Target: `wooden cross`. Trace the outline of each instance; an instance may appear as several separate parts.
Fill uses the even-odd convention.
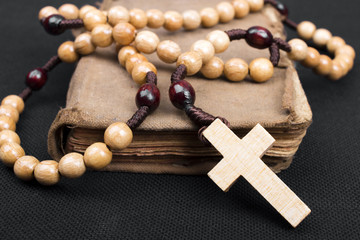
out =
[[[216,119],[203,133],[206,139],[225,157],[207,174],[225,193],[241,175],[283,216],[293,227],[297,226],[311,211],[281,179],[260,159],[264,154],[273,144],[275,140],[259,123],[241,140],[220,120]]]

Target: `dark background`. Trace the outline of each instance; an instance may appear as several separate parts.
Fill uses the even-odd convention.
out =
[[[184,176],[94,172],[86,173],[82,178],[74,180],[63,179],[56,187],[43,187],[34,182],[24,183],[15,177],[12,170],[0,165],[0,238],[117,238],[160,239],[164,238],[243,239],[360,239],[360,160],[359,135],[360,73],[357,58],[352,72],[339,82],[331,82],[324,78],[313,74],[310,70],[299,67],[299,74],[314,114],[314,120],[290,168],[278,176],[312,209],[312,213],[294,230],[243,178],[235,184],[228,194],[222,193],[207,176]],[[62,1],[17,1],[0,1],[0,97],[20,92],[24,85],[24,76],[29,70],[42,65],[56,52],[58,45],[72,37],[69,32],[58,37],[48,36],[40,26],[37,19],[38,10],[45,5],[60,6]],[[67,87],[75,65],[62,64],[50,74],[50,80],[46,87],[30,99],[18,125],[18,131],[25,151],[42,159],[48,159],[47,148],[47,132],[60,107],[64,107]],[[360,45],[358,39],[360,35],[359,20],[360,1],[342,0],[284,1],[290,9],[290,17],[295,21],[312,20],[317,26],[327,28],[335,35],[341,36],[360,53]],[[80,7],[87,1],[70,1]]]

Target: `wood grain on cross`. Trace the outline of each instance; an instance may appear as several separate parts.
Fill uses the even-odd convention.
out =
[[[297,226],[311,211],[281,179],[260,159],[276,140],[260,125],[256,125],[242,140],[235,135],[221,120],[217,119],[202,133],[206,138],[224,157],[207,175],[224,191],[227,191],[241,175],[293,226]]]

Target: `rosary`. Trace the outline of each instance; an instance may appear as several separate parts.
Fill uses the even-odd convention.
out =
[[[175,11],[162,12],[155,9],[144,11],[140,9],[128,10],[121,6],[116,6],[106,11],[101,11],[91,5],[86,5],[79,9],[74,4],[64,4],[58,9],[48,6],[40,10],[39,19],[45,30],[50,34],[57,35],[68,29],[84,28],[88,31],[77,36],[75,41],[67,41],[60,45],[56,56],[52,57],[44,66],[30,71],[26,77],[26,88],[18,95],[9,95],[2,100],[0,108],[0,160],[7,166],[12,167],[16,176],[26,182],[35,178],[42,185],[54,185],[60,181],[60,177],[77,178],[83,175],[87,168],[99,170],[107,166],[112,160],[112,150],[120,150],[129,146],[132,141],[134,131],[160,104],[160,92],[157,86],[157,69],[143,54],[150,54],[156,52],[159,59],[166,63],[176,63],[176,68],[170,77],[169,98],[175,107],[182,110],[199,128],[198,136],[200,140],[207,144],[211,143],[224,157],[207,175],[224,191],[228,191],[233,183],[242,175],[294,228],[310,213],[310,209],[259,159],[271,147],[275,140],[265,129],[258,124],[241,140],[229,128],[229,123],[224,117],[214,116],[195,106],[195,90],[185,78],[200,72],[207,79],[217,79],[223,74],[230,81],[239,82],[249,76],[253,81],[261,83],[270,80],[280,59],[280,51],[285,51],[291,60],[298,61],[304,66],[312,69],[317,74],[326,76],[331,80],[339,80],[351,70],[354,64],[355,52],[341,37],[333,36],[329,30],[318,28],[312,23],[306,20],[298,24],[288,19],[288,10],[285,5],[275,0],[234,0],[230,2],[221,2],[214,8],[205,8],[200,11],[188,10],[181,14]],[[23,112],[26,99],[45,85],[48,73],[61,62],[73,63],[79,60],[80,56],[92,54],[98,47],[107,47],[115,43],[118,54],[118,60],[140,87],[135,98],[138,109],[127,122],[115,122],[108,127],[104,134],[104,142],[97,142],[88,147],[83,155],[79,153],[69,153],[62,157],[59,162],[51,160],[41,161],[32,156],[27,156],[20,144],[20,139],[15,131],[19,116]],[[161,40],[154,32],[137,30],[145,27],[154,28],[164,27],[167,31],[193,30],[201,26],[212,27],[219,23],[226,23],[236,18],[244,18],[251,12],[259,12],[266,4],[272,5],[280,14],[283,22],[296,31],[301,39],[295,39],[288,41],[274,37],[270,31],[260,26],[255,26],[248,29],[234,29],[227,31],[216,30],[209,33],[204,40],[198,40],[192,44],[190,51],[182,52],[180,47],[175,41]],[[257,58],[248,63],[239,58],[233,58],[225,62],[214,54],[226,51],[231,41],[244,39],[249,46],[259,49],[270,49],[270,58]],[[307,40],[312,40],[317,47],[326,48],[330,54],[334,55],[334,59],[322,54],[317,50],[307,45]]]

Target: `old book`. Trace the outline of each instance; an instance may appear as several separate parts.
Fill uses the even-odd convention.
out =
[[[272,79],[262,84],[255,83],[249,79],[235,83],[223,79],[207,80],[200,74],[186,78],[196,90],[196,106],[216,116],[223,116],[230,122],[232,130],[241,138],[258,123],[265,127],[277,141],[262,159],[277,173],[289,166],[312,120],[312,114],[294,66],[283,51],[281,61]],[[115,46],[104,49],[98,49],[96,53],[81,59],[72,78],[68,91],[66,108],[60,110],[49,132],[49,153],[57,160],[67,152],[76,151],[82,153],[92,142],[103,141],[103,133],[107,126],[116,121],[127,121],[136,110],[135,97],[138,88],[124,68],[118,63]],[[168,98],[168,90],[170,83],[170,76],[175,67],[161,62],[156,54],[145,56],[158,68],[158,85],[162,95],[160,106],[134,133],[134,141],[128,148],[121,151],[114,151],[112,163],[104,170],[155,173],[191,174],[205,174],[221,159],[221,155],[211,146],[204,146],[197,138],[197,127],[186,117],[185,113],[173,107]],[[283,26],[278,13],[269,6],[257,13],[253,13],[242,19],[236,19],[226,24],[219,24],[212,28],[200,28],[194,31],[180,31],[173,33],[160,29],[152,30],[158,34],[161,40],[172,39],[181,46],[183,52],[189,50],[192,43],[206,37],[207,33],[216,29],[227,30],[235,28],[246,28],[256,25],[263,26],[269,29],[275,37],[285,38]],[[199,10],[207,6],[216,6],[217,0],[185,1],[161,0],[156,2],[141,0],[128,1],[120,0],[105,0],[101,9],[106,10],[115,5],[123,5],[129,9],[141,6],[143,10],[157,8],[164,11],[173,9],[181,12],[189,7]],[[218,55],[225,61],[238,56],[248,62],[257,57],[269,57],[269,51],[251,48],[243,41],[234,41],[226,52]]]

